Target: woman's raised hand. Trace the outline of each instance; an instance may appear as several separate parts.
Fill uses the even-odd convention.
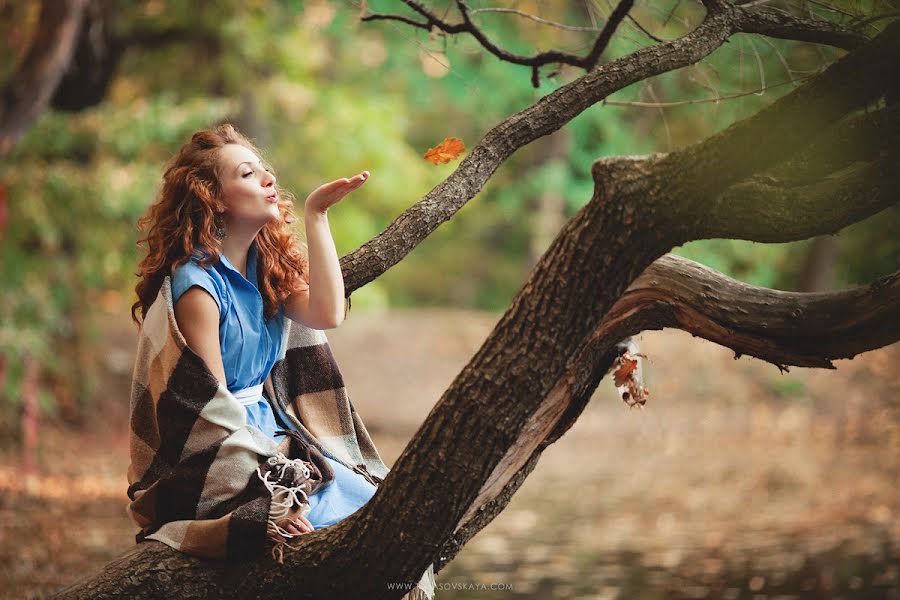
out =
[[[305,209],[307,212],[312,211],[325,214],[330,207],[338,202],[347,194],[361,186],[368,178],[370,174],[368,170],[363,172],[351,178],[343,178],[321,185],[308,196],[305,202]]]

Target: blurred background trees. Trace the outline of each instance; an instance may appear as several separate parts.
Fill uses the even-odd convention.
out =
[[[565,68],[543,70],[539,89],[531,87],[529,70],[498,61],[467,36],[447,38],[389,22],[360,23],[365,4],[356,0],[223,0],[215,3],[121,0],[88,2],[75,58],[46,109],[2,162],[0,174],[0,441],[20,443],[28,399],[43,415],[77,425],[105,403],[125,404],[125,398],[105,396],[98,373],[104,368],[130,376],[130,356],[105,350],[104,322],[125,320],[132,301],[138,257],[136,220],[154,199],[166,159],[196,129],[229,120],[257,140],[277,169],[280,183],[295,193],[298,203],[320,183],[368,168],[373,176],[368,185],[336,208],[332,226],[341,255],[370,239],[456,167],[422,161],[423,152],[449,135],[462,138],[469,147],[505,116],[581,74]],[[453,305],[493,311],[503,310],[563,222],[591,198],[590,163],[603,156],[669,151],[697,141],[760,109],[836,59],[842,51],[827,47],[740,34],[700,64],[635,85],[577,117],[562,130],[519,151],[472,202],[400,264],[353,295],[353,309]],[[836,234],[796,244],[759,244],[730,240],[696,241],[675,251],[747,282],[790,290],[820,290],[866,282],[897,269],[900,211],[896,207]],[[497,4],[473,0],[468,5],[501,46],[523,54],[552,47],[583,53],[596,32],[560,28],[515,14],[477,10]],[[682,34],[699,21],[704,8],[688,2],[639,2],[614,38],[603,60],[611,60],[653,42],[634,21],[664,40]],[[39,30],[41,2],[0,0],[0,78],[10,79]],[[524,0],[503,4],[554,22],[600,28],[611,7],[596,0],[580,2]],[[886,2],[830,2],[852,15],[875,14]],[[398,2],[368,1],[372,11],[395,12]],[[812,13],[830,15],[820,3],[799,3]],[[452,10],[452,2],[426,2],[436,10]],[[28,356],[38,365],[28,383]]]

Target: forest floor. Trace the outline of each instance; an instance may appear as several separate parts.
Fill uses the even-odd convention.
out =
[[[679,332],[663,331],[639,336],[651,398],[644,409],[629,409],[618,399],[611,381],[605,379],[581,417],[563,438],[549,448],[506,510],[476,536],[437,577],[439,599],[629,599],[900,598],[900,344],[837,363],[837,370],[792,369],[784,375],[771,365],[747,358],[735,359],[730,351]],[[108,402],[98,408],[90,427],[74,432],[43,424],[38,455],[42,476],[22,478],[18,454],[0,454],[0,598],[41,597],[99,568],[134,544],[135,527],[126,516],[127,408],[133,337],[129,323],[109,324],[108,372],[104,377]],[[352,315],[328,335],[352,398],[387,463],[391,465],[442,393],[489,333],[500,315],[443,310]]]

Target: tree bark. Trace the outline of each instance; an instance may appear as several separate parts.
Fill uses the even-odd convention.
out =
[[[43,0],[41,7],[37,33],[22,63],[13,73],[0,91],[0,160],[7,155],[29,127],[46,108],[72,57],[87,0]]]
[[[692,261],[673,255],[666,255],[654,263],[632,285],[606,317],[606,328],[615,329],[615,335],[632,335],[642,330],[677,328],[734,350],[737,356],[749,355],[769,362],[786,371],[786,365],[834,369],[832,360],[852,358],[861,352],[891,344],[900,337],[900,270],[865,286],[834,292],[787,292],[749,285],[730,278]]]

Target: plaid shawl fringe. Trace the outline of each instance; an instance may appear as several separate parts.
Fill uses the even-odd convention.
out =
[[[389,472],[346,392],[343,379],[324,333],[286,319],[284,341],[280,354],[264,384],[264,396],[291,419],[299,432],[291,432],[278,443],[247,423],[245,409],[188,346],[175,321],[170,277],[166,277],[141,326],[132,383],[130,413],[129,514],[141,529],[135,540],[155,539],[185,553],[208,558],[242,560],[260,555],[269,542],[279,563],[291,535],[276,524],[297,501],[306,507],[300,513],[309,513],[307,497],[332,481],[334,474],[324,455],[338,461],[378,486]],[[407,596],[410,600],[431,599],[434,593],[433,565],[429,565],[418,585]]]

